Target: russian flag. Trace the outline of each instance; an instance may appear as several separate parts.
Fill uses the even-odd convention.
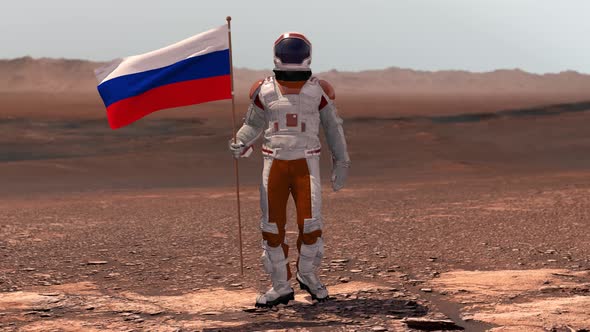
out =
[[[232,99],[232,84],[230,74],[230,57],[228,27],[224,25],[197,35],[161,49],[147,53],[116,60],[94,72],[99,82],[98,91],[106,106],[110,127],[116,129],[125,126],[155,111],[223,99]]]

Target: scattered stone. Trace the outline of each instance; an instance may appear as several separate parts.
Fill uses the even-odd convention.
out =
[[[330,261],[331,264],[343,264],[349,262],[349,259],[335,259]]]
[[[340,277],[338,280],[339,282],[344,283],[348,283],[350,281],[350,277]]]
[[[387,331],[388,329],[382,326],[373,326],[371,330],[374,331]]]
[[[410,300],[408,301],[404,304],[406,307],[417,307],[418,305],[418,303],[412,300]]]
[[[31,267],[26,267],[28,268],[23,268],[22,271],[30,272],[32,271],[36,271],[36,269]]]
[[[431,293],[432,291],[432,289],[430,288],[421,288],[420,290],[427,293]]]
[[[405,317],[402,321],[404,323],[410,328],[418,329],[423,330],[463,330],[463,328],[451,320],[445,319],[437,319]]]
[[[89,311],[91,310],[94,310],[96,308],[93,306],[88,306],[84,309]]]
[[[354,273],[360,273],[364,271],[360,269],[351,269],[353,270],[349,270],[349,272]]]
[[[56,292],[53,292],[49,293],[41,293],[38,295],[44,296],[53,297],[61,295],[61,294]]]
[[[575,275],[562,273],[550,273],[555,276],[568,277],[573,277],[571,278],[575,277]]]
[[[108,263],[108,261],[104,261],[95,260],[91,261],[89,261],[88,260],[87,265],[103,265]]]
[[[219,315],[222,313],[220,312],[214,311],[210,311],[208,312],[204,312],[200,314],[210,316],[215,315]]]
[[[550,292],[559,291],[561,288],[559,286],[555,286],[556,285],[552,286],[543,286],[539,288],[539,292],[540,291],[544,293],[548,293]]]
[[[234,283],[229,286],[233,287],[242,287],[242,283]]]

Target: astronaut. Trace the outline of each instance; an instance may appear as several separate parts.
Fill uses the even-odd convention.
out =
[[[256,307],[272,307],[281,303],[285,304],[294,299],[294,291],[289,282],[292,276],[288,261],[289,247],[285,240],[286,208],[289,195],[293,196],[297,213],[298,234],[297,245],[299,253],[296,277],[301,289],[307,291],[313,299],[321,302],[328,299],[328,291],[319,279],[316,270],[320,266],[324,251],[322,232],[320,166],[320,150],[319,129],[322,125],[332,156],[332,170],[331,179],[333,190],[338,191],[343,187],[351,163],[342,127],[342,120],[338,115],[334,104],[335,92],[330,84],[313,76],[310,67],[312,50],[311,43],[303,34],[291,32],[281,35],[274,43],[274,76],[255,82],[250,91],[251,103],[242,126],[237,133],[237,141],[230,140],[229,148],[235,158],[246,157],[252,153],[252,145],[263,134],[262,152],[264,163],[260,188],[261,224],[263,253],[262,260],[265,271],[270,275],[272,286],[267,292],[258,296],[256,300]]]

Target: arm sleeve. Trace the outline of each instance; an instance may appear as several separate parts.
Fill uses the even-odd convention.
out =
[[[250,146],[259,138],[263,131],[265,126],[266,122],[264,114],[264,110],[257,106],[253,99],[249,107],[245,117],[244,122],[242,126],[239,130],[236,135],[238,140],[242,142],[246,146]]]
[[[326,97],[328,104],[320,110],[320,119],[326,138],[328,144],[332,154],[332,158],[336,165],[340,166],[349,167],[351,162],[347,150],[347,145],[344,134],[343,127],[342,129],[343,120],[338,116],[336,107],[330,99]]]

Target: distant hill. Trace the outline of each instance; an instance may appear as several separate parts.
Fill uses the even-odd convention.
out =
[[[318,76],[331,82],[339,93],[354,94],[378,93],[405,94],[518,94],[569,94],[574,95],[587,94],[590,98],[590,76],[571,71],[554,74],[537,75],[518,70],[497,70],[492,72],[478,73],[463,71],[419,71],[392,67],[387,69],[355,72],[343,72],[334,70],[317,74]],[[104,63],[81,60],[57,59],[24,57],[10,60],[0,60],[0,93],[13,92],[78,93],[96,93],[96,83],[93,71]],[[271,74],[270,70],[235,69],[236,88],[238,95],[245,95],[252,82]]]

